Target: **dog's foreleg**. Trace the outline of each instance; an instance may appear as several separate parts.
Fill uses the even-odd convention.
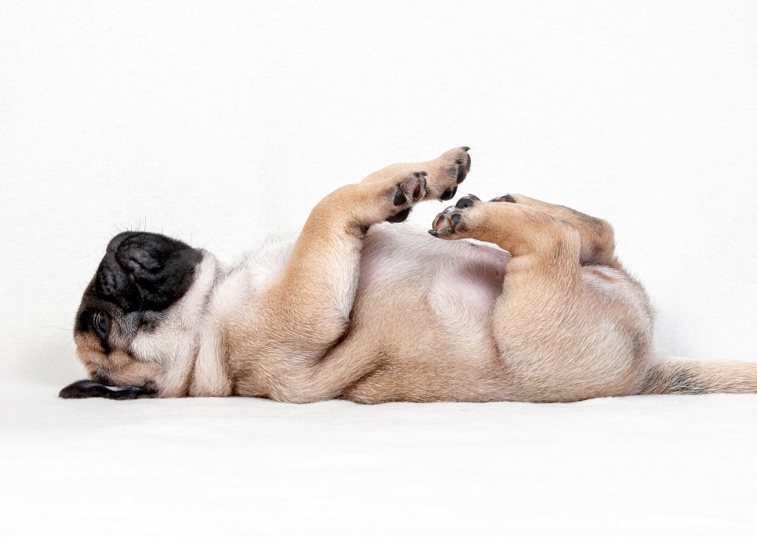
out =
[[[349,335],[350,316],[357,289],[363,237],[371,225],[384,222],[397,223],[406,219],[413,205],[421,201],[451,196],[469,171],[470,163],[466,148],[456,148],[426,163],[393,165],[370,175],[361,183],[342,187],[325,197],[312,211],[282,272],[255,305],[254,313],[260,320],[254,328],[266,341],[265,347],[252,350],[258,357],[261,371],[270,371],[269,377],[279,379],[259,391],[277,400],[305,402],[335,397],[346,387],[376,367],[376,357],[369,353],[345,353],[340,351]]]
[[[471,163],[466,148],[456,148],[431,161],[415,164],[397,164],[371,174],[361,183],[342,187],[327,196],[312,210],[283,272],[264,297],[265,304],[259,309],[268,308],[277,321],[277,339],[296,353],[300,351],[312,356],[322,356],[325,350],[331,349],[346,331],[357,287],[363,237],[371,225],[383,222],[397,223],[405,220],[414,204],[426,199],[438,199],[452,191],[468,172]]]
[[[427,162],[394,164],[372,173],[363,179],[362,183],[378,182],[411,172],[419,171],[426,173],[428,181],[426,200],[449,200],[455,196],[458,185],[464,181],[471,168],[471,158],[468,152],[470,147],[459,147],[449,150],[436,158]]]
[[[426,178],[422,172],[412,172],[382,182],[344,186],[324,198],[312,211],[282,273],[268,291],[260,308],[276,318],[277,338],[293,352],[321,355],[326,348],[333,346],[346,330],[357,287],[363,236],[371,225],[384,221],[399,222],[406,218],[412,206],[426,195]]]

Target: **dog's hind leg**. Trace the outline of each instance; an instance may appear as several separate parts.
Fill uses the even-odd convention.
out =
[[[600,265],[623,270],[615,254],[615,248],[614,231],[611,225],[605,220],[587,215],[568,207],[549,203],[531,198],[518,194],[509,194],[492,200],[497,201],[515,203],[533,208],[552,217],[562,220],[573,226],[579,233],[581,244],[579,259],[581,265]]]
[[[603,248],[586,248],[587,244],[608,235],[576,213],[532,203],[482,202],[473,196],[466,196],[438,216],[432,226],[431,234],[444,239],[472,238],[493,243],[511,252],[512,257],[507,266],[501,295],[498,299],[492,317],[492,334],[502,358],[503,374],[514,389],[514,398],[533,401],[568,401],[603,396],[631,394],[636,390],[644,373],[651,342],[651,313],[642,287],[620,270],[583,266],[599,255],[612,267],[611,233]],[[580,228],[567,220],[578,220]]]

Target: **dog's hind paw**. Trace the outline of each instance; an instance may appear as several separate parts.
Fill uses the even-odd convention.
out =
[[[467,210],[481,203],[480,199],[474,195],[470,194],[459,199],[455,206],[450,206],[436,216],[432,224],[432,229],[428,231],[433,236],[441,238],[457,238],[453,236],[468,230],[468,225],[465,218]]]

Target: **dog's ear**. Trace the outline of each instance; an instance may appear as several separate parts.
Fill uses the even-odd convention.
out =
[[[75,399],[96,397],[120,400],[157,397],[157,393],[153,390],[136,386],[126,386],[122,387],[114,386],[110,386],[89,380],[82,380],[73,383],[60,391],[59,397],[67,399]]]

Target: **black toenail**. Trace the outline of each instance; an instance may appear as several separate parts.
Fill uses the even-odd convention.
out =
[[[470,150],[472,148],[465,146],[463,146],[462,149],[466,151],[466,152]]]
[[[451,217],[451,218],[455,225],[459,224],[462,218],[463,217],[459,214],[453,214]]]
[[[407,208],[387,218],[386,221],[393,223],[399,223],[405,221],[410,214],[411,208]]]
[[[441,200],[446,201],[454,197],[457,191],[457,187],[452,187],[454,188],[447,189],[440,197]]]
[[[398,189],[395,194],[393,202],[395,206],[399,206],[404,204],[407,202],[407,198],[401,189]]]
[[[501,202],[516,203],[516,200],[510,195],[509,194],[490,200],[493,202]]]
[[[465,178],[467,174],[467,172],[462,165],[458,166],[457,178],[457,182],[458,184],[462,182]]]
[[[471,207],[474,205],[474,200],[468,197],[464,197],[459,200],[456,204],[456,208],[461,209]]]

